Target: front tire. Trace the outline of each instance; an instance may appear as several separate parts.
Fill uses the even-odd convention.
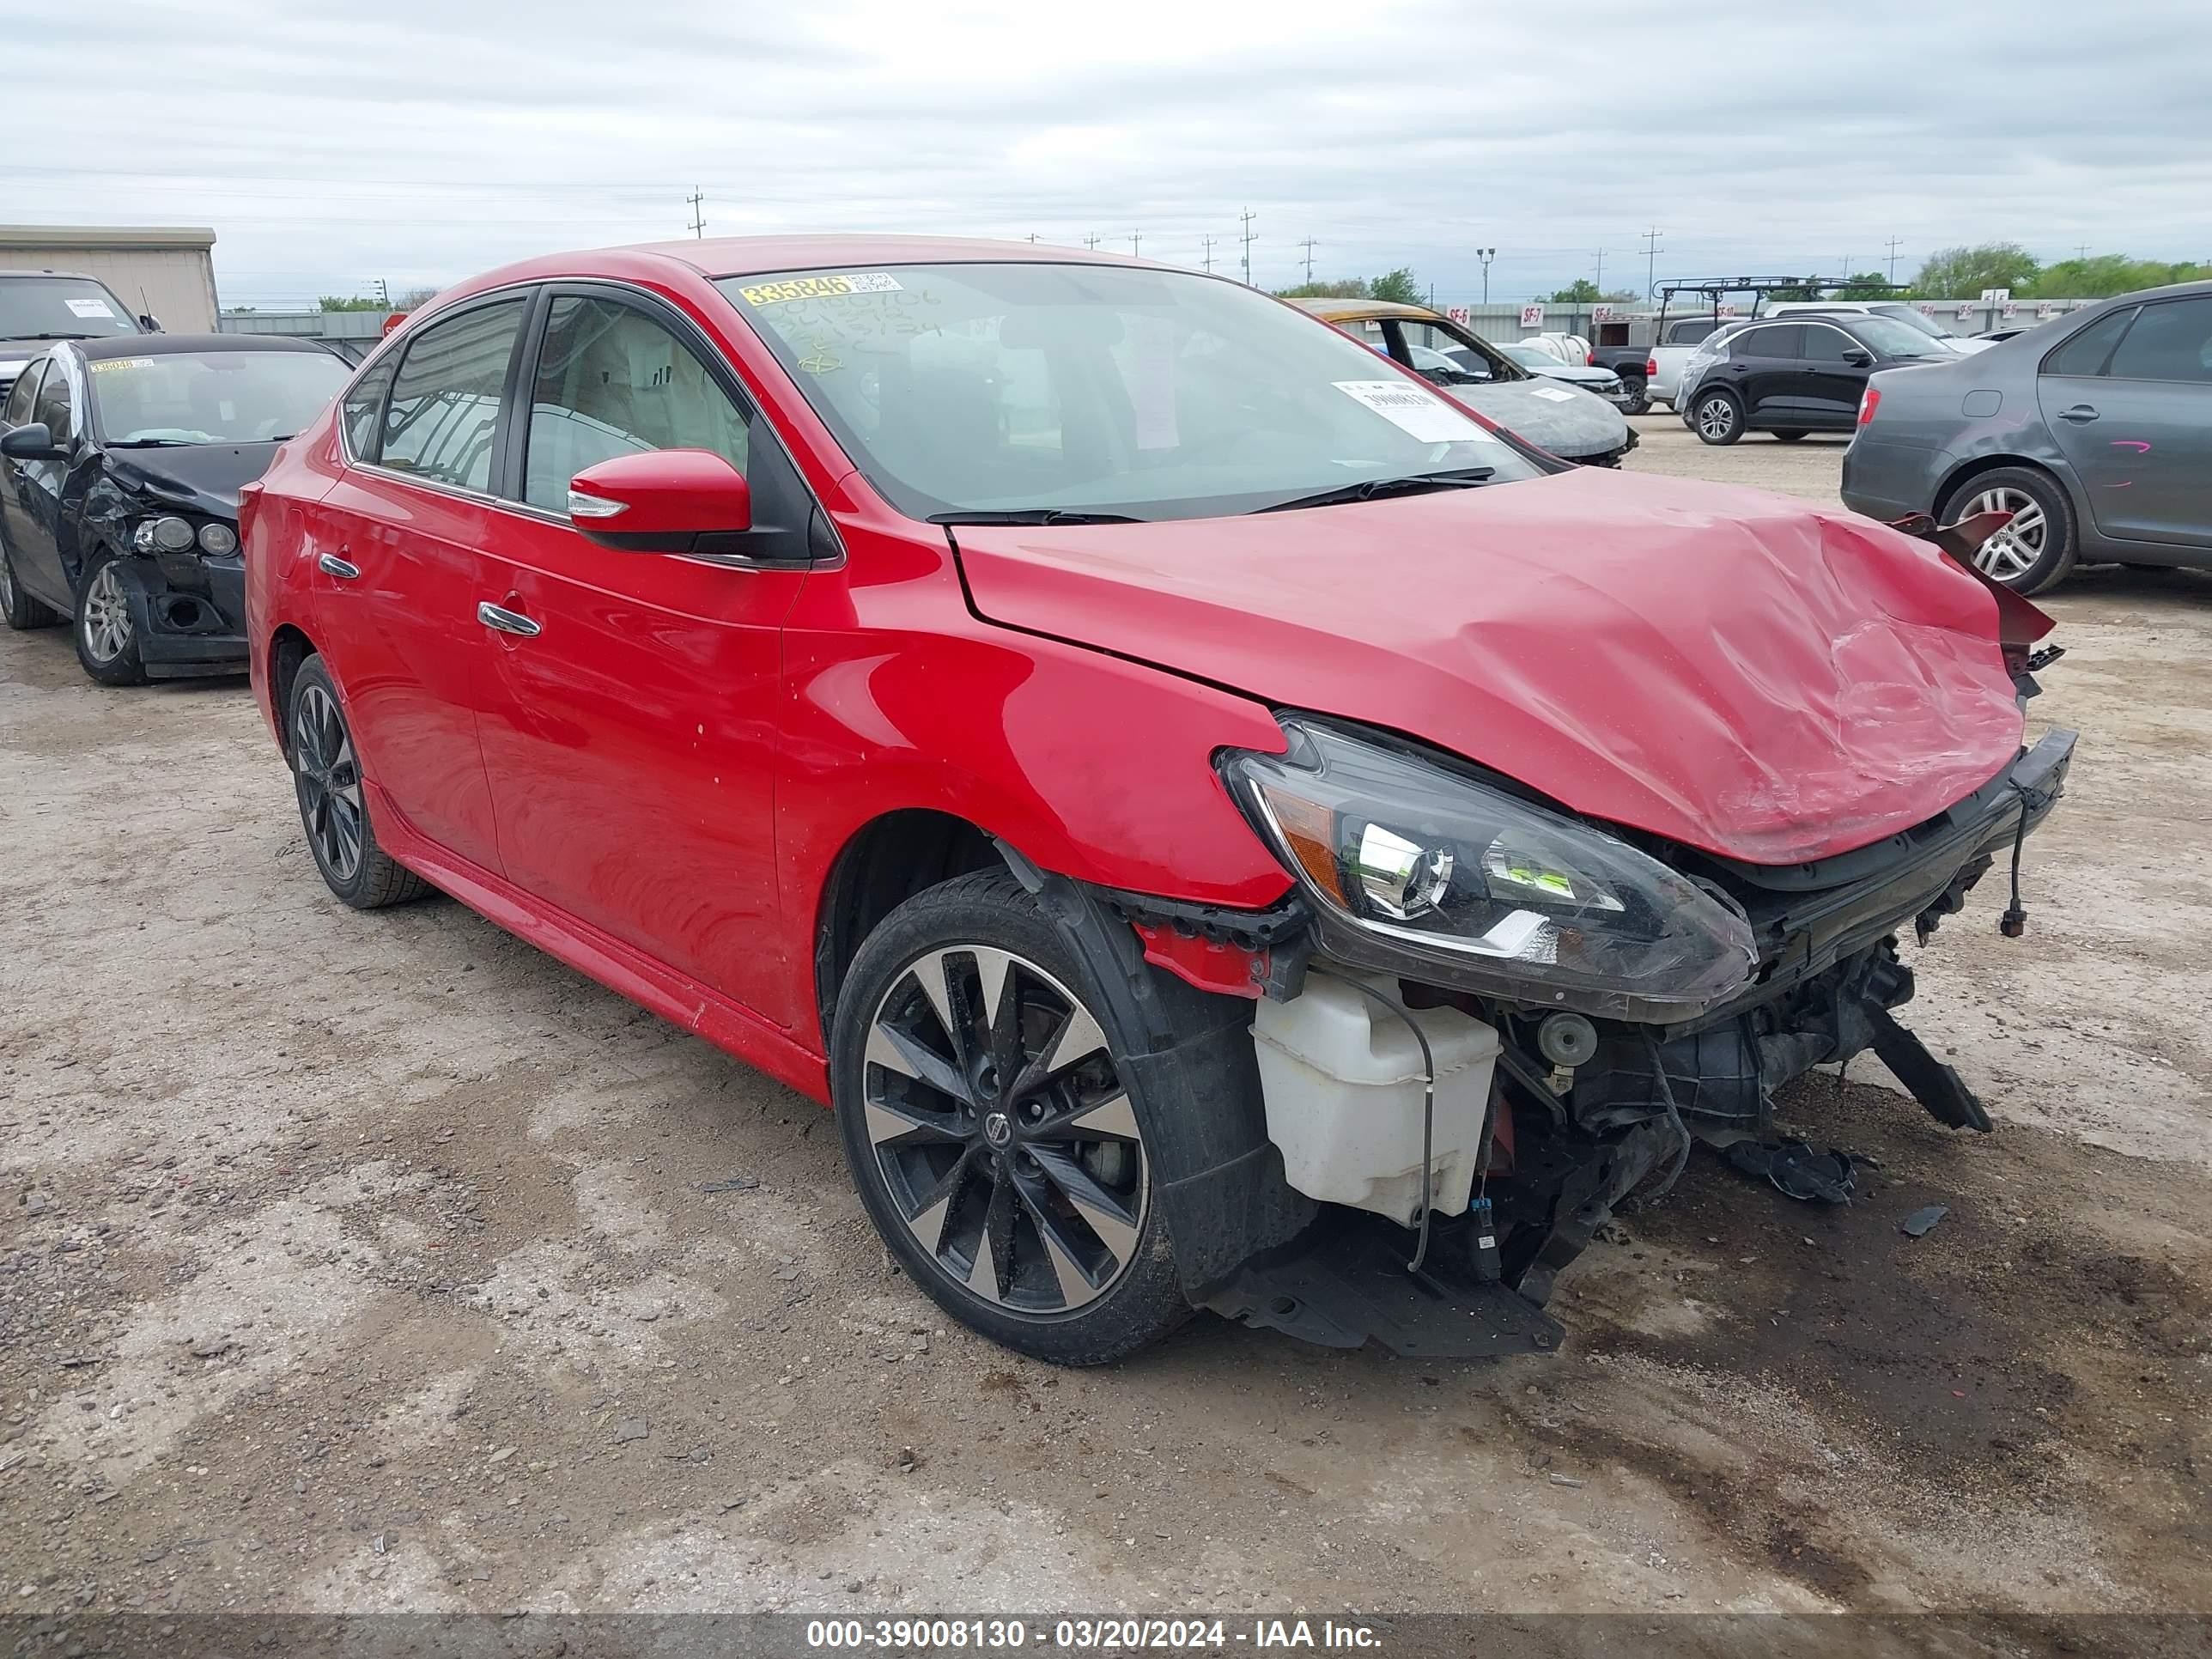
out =
[[[136,623],[112,550],[97,549],[83,579],[71,632],[80,665],[94,682],[107,687],[137,687],[147,683]]]
[[[1651,408],[1651,401],[1648,394],[1647,381],[1624,376],[1624,385],[1630,399],[1629,405],[1624,412],[1630,416],[1638,416],[1645,413]]]
[[[52,626],[62,619],[54,611],[24,591],[15,579],[9,554],[3,540],[0,540],[0,616],[9,629],[19,631]]]
[[[1771,435],[1778,442],[1791,443],[1800,441],[1808,435],[1806,430],[1800,429],[1775,430]]]
[[[293,681],[286,708],[286,753],[292,768],[306,842],[320,874],[332,893],[352,908],[370,910],[419,898],[434,890],[424,879],[392,860],[379,846],[367,807],[360,767],[336,687],[318,654],[302,662]]]
[[[1733,396],[1724,392],[1699,393],[1695,399],[1691,424],[1701,441],[1711,447],[1727,447],[1738,442],[1745,430],[1743,410]]]
[[[1977,568],[2021,594],[2035,594],[2053,586],[2070,573],[2077,558],[2078,544],[2071,505],[2063,488],[2045,474],[2025,468],[2000,468],[1972,478],[1950,494],[1938,516],[1940,523],[1953,524],[1979,513],[2004,509],[2014,514],[2010,523],[1983,543],[1972,557]]]
[[[1062,934],[1009,875],[987,872],[950,880],[902,903],[864,942],[838,994],[831,1044],[832,1095],[848,1166],[872,1222],[904,1271],[951,1316],[999,1343],[1043,1360],[1075,1366],[1110,1363],[1155,1340],[1190,1317],[1158,1198],[1139,1105],[1097,994]]]

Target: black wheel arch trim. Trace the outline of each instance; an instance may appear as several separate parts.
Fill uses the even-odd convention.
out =
[[[1202,993],[1146,963],[1133,929],[1115,915],[1115,901],[1155,905],[1171,902],[1114,894],[1043,870],[1002,839],[994,842],[1010,872],[1063,935],[1103,1002],[1125,1072],[1153,1165],[1154,1193],[1174,1247],[1182,1285],[1194,1299],[1258,1253],[1285,1243],[1316,1219],[1321,1206],[1288,1186],[1279,1152],[1267,1136],[1247,999]],[[1168,999],[1203,1012],[1178,1042]]]

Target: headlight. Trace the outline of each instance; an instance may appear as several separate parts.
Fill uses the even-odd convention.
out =
[[[198,532],[198,544],[202,551],[210,555],[222,556],[235,552],[239,544],[235,532],[228,525],[215,522],[201,526]]]
[[[1748,922],[1706,890],[1620,839],[1421,759],[1312,720],[1285,720],[1285,755],[1231,751],[1224,769],[1233,792],[1322,912],[1323,939],[1334,953],[1510,1000],[1650,1021],[1688,1017],[1723,1000],[1746,985],[1758,961]]]
[[[133,532],[133,546],[141,552],[179,552],[194,546],[196,532],[192,525],[182,517],[169,515],[142,521]]]

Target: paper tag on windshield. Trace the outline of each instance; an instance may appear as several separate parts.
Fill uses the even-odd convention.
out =
[[[1419,386],[1402,380],[1335,382],[1337,388],[1423,442],[1495,442],[1494,437],[1483,427]]]
[[[64,301],[71,313],[79,319],[101,318],[112,319],[116,314],[105,301],[96,298],[70,298]]]
[[[93,374],[99,374],[155,367],[156,360],[149,357],[136,357],[94,360],[87,365]]]
[[[1530,395],[1537,398],[1556,402],[1571,402],[1575,394],[1566,389],[1549,386],[1540,386],[1532,389]]]
[[[845,273],[800,277],[740,287],[739,292],[749,305],[757,307],[794,300],[836,298],[849,295],[902,291],[902,284],[887,271]]]

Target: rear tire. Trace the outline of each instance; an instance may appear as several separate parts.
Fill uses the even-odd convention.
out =
[[[1694,398],[1691,424],[1701,441],[1713,447],[1729,447],[1737,442],[1745,433],[1744,410],[1733,395],[1723,392],[1701,392]]]
[[[10,556],[3,541],[0,541],[0,616],[10,629],[21,631],[52,626],[61,621],[60,616],[50,607],[29,595],[15,579]]]
[[[102,547],[94,550],[83,576],[70,631],[81,667],[96,684],[112,688],[143,686],[148,678],[143,662],[137,625],[118,568],[118,555]]]
[[[1648,412],[1651,406],[1645,380],[1631,377],[1623,377],[1624,386],[1630,398],[1630,403],[1625,413],[1631,416],[1638,416]]]
[[[333,894],[352,908],[373,909],[417,899],[434,890],[428,883],[386,854],[378,844],[368,810],[361,770],[335,684],[317,654],[303,660],[293,681],[285,709],[286,756],[292,767],[306,841],[320,874]]]
[[[830,1047],[833,1099],[848,1167],[872,1222],[902,1267],[946,1313],[994,1340],[1042,1360],[1076,1366],[1111,1363],[1158,1339],[1189,1318],[1141,1124],[1148,1115],[1111,1026],[1110,1008],[1060,930],[1007,873],[985,872],[945,882],[902,903],[865,939],[837,995]]]
[[[1952,524],[1979,512],[2006,509],[2015,514],[2013,522],[1984,543],[1972,559],[1978,568],[2013,590],[2029,596],[2046,590],[2064,579],[2077,561],[2078,540],[2070,501],[2063,488],[2045,474],[2027,468],[2004,467],[1978,475],[1950,493],[1937,516],[1941,523]]]

